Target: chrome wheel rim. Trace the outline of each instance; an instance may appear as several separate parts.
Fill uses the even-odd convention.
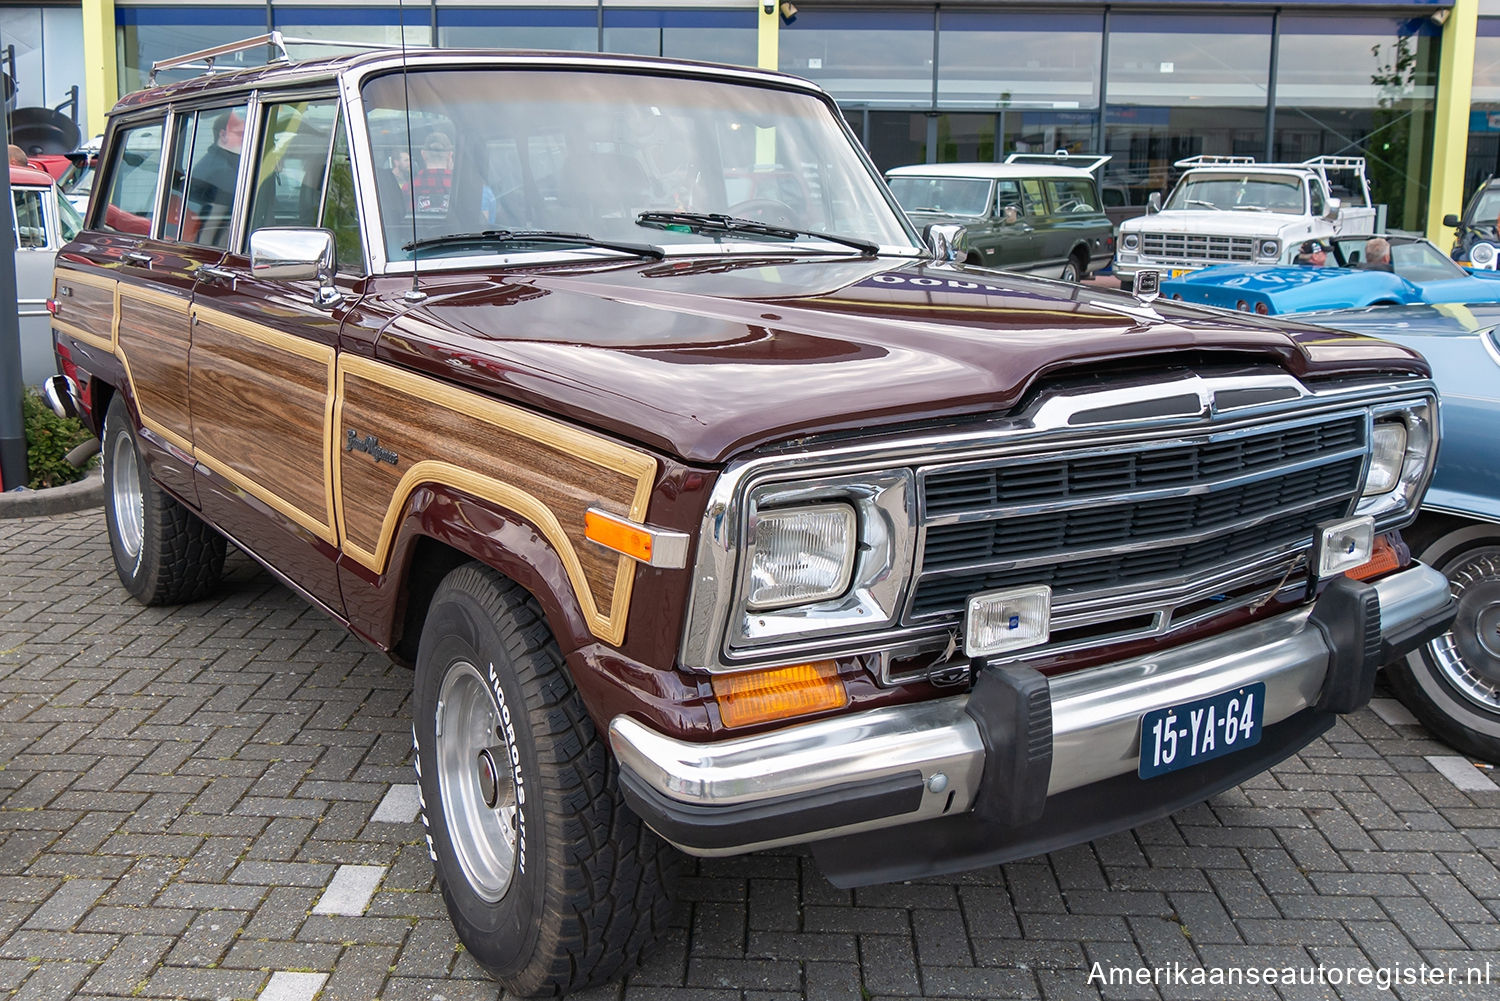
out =
[[[1073,265],[1069,264],[1064,267],[1061,280],[1067,282],[1076,283],[1079,281],[1077,268]]]
[[[126,554],[133,560],[138,560],[142,548],[144,531],[144,502],[137,457],[132,438],[128,433],[120,432],[114,435],[110,448],[110,465],[111,469],[110,490],[117,537]]]
[[[1465,555],[1463,559],[1445,570],[1452,594],[1459,603],[1459,614],[1453,629],[1428,643],[1428,651],[1437,669],[1452,688],[1465,698],[1488,712],[1500,714],[1500,547],[1486,547]]]
[[[512,749],[492,687],[474,665],[461,660],[451,666],[443,682],[435,715],[435,736],[437,779],[447,830],[458,863],[474,893],[490,903],[503,898],[513,880],[517,854],[519,815],[512,763]]]

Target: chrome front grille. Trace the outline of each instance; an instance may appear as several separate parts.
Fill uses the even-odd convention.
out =
[[[1013,586],[1047,584],[1053,588],[1055,613],[1125,589],[1125,597],[1111,605],[1120,615],[1146,605],[1130,595],[1176,588],[1184,600],[1198,600],[1192,586],[1264,566],[1273,557],[1309,547],[1314,524],[1348,515],[1358,497],[1365,459],[1366,416],[1358,414],[1102,450],[1079,449],[1033,457],[1013,457],[921,471],[923,538],[917,582],[907,609],[907,621],[914,623],[962,615],[969,594]],[[1155,598],[1149,609],[1163,610]]]
[[[1252,237],[1192,234],[1148,233],[1141,234],[1141,253],[1159,261],[1189,263],[1204,262],[1248,262],[1253,260],[1257,239]]]

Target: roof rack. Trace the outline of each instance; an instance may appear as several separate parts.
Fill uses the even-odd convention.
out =
[[[1021,152],[1012,152],[1006,156],[1004,163],[1021,163],[1037,165],[1050,165],[1072,167],[1093,173],[1112,159],[1112,155],[1073,154],[1064,149],[1059,149],[1053,154]]]
[[[1330,169],[1346,169],[1363,170],[1366,165],[1366,158],[1357,156],[1341,156],[1326,155],[1306,159],[1303,163],[1308,166]]]
[[[1252,164],[1256,162],[1253,157],[1240,155],[1222,155],[1201,154],[1179,160],[1174,163],[1174,167],[1185,168],[1207,165],[1241,165]]]
[[[195,51],[153,62],[147,84],[154,87],[159,71],[187,68],[201,70],[209,74],[216,72],[216,60],[220,57],[264,47],[276,49],[276,54],[268,57],[265,65],[292,62],[286,48],[287,44],[336,47],[375,50],[396,49],[400,46],[387,43],[378,43],[286,37],[279,30],[264,34]]]

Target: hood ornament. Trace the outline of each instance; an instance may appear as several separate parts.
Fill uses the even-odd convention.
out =
[[[1160,295],[1160,272],[1155,270],[1143,270],[1136,273],[1133,285],[1133,292],[1136,299],[1144,305],[1150,306]]]

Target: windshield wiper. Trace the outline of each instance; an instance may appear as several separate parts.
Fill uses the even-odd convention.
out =
[[[666,252],[660,247],[650,244],[605,240],[581,233],[535,230],[484,230],[475,232],[446,234],[412,241],[402,245],[402,250],[411,251],[433,247],[480,243],[524,243],[573,244],[616,251],[659,260],[666,258]]]
[[[731,235],[761,236],[789,240],[808,238],[824,240],[853,248],[870,257],[878,255],[879,245],[865,240],[810,230],[777,226],[750,219],[735,217],[719,213],[706,213],[679,211],[647,211],[639,214],[636,220],[638,225],[665,230],[679,229],[696,233],[710,232]]]
[[[1189,198],[1185,200],[1185,204],[1190,206],[1193,205],[1203,206],[1212,209],[1218,209],[1217,205],[1211,201]]]

